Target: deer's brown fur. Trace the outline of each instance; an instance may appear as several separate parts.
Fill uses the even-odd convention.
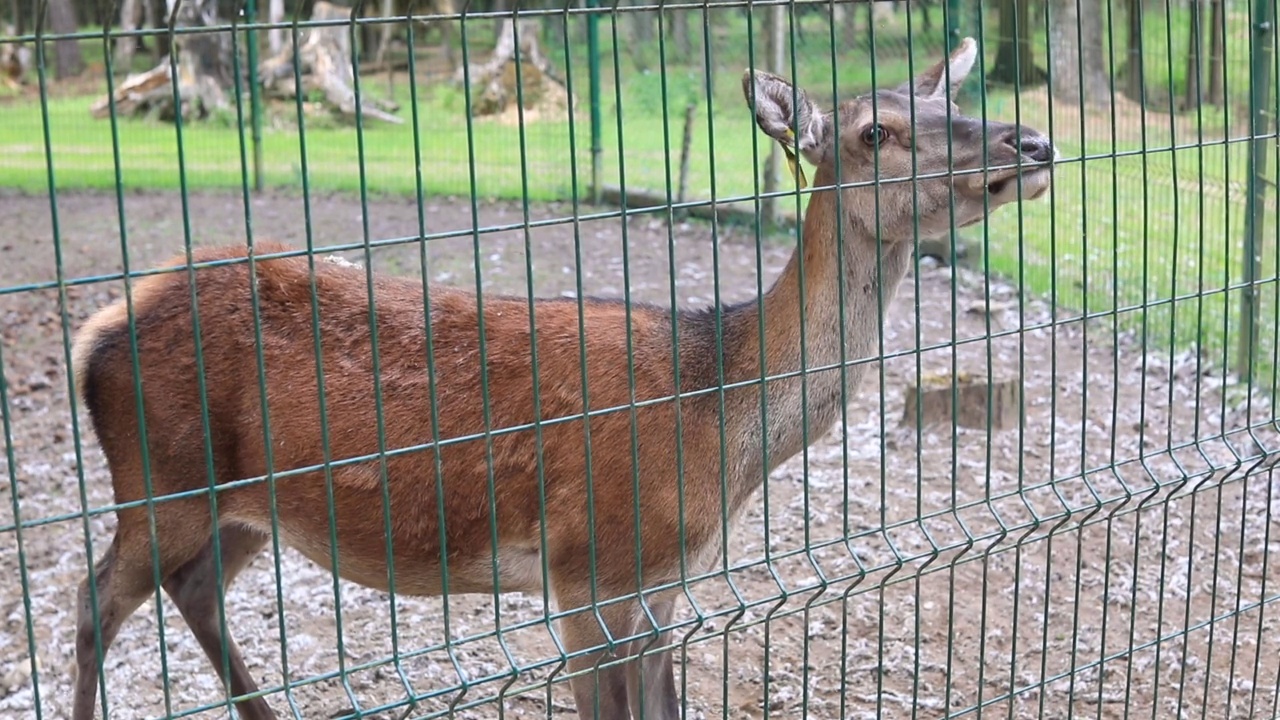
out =
[[[481,317],[474,294],[436,287],[426,312],[420,280],[375,278],[377,377],[364,269],[288,256],[204,267],[194,271],[208,417],[206,439],[187,269],[136,280],[133,299],[151,483],[157,496],[207,488],[206,452],[212,456],[216,484],[283,473],[264,481],[223,488],[216,498],[224,587],[264,546],[276,526],[282,539],[325,568],[331,561],[327,475],[331,475],[340,575],[380,590],[390,587],[382,487],[386,479],[396,592],[422,595],[494,591],[494,556],[501,591],[539,592],[545,563],[550,590],[564,611],[601,601],[681,578],[711,568],[723,540],[722,506],[736,517],[774,467],[799,451],[836,423],[843,379],[853,392],[867,365],[839,363],[875,356],[882,312],[908,268],[914,234],[939,235],[1018,198],[1018,162],[1023,195],[1036,198],[1049,187],[1052,147],[1034,130],[964,118],[946,98],[945,69],[956,86],[973,64],[976,48],[970,40],[908,87],[858,98],[826,113],[776,75],[747,73],[743,87],[762,131],[781,141],[794,131],[802,155],[817,168],[799,250],[763,299],[712,310],[681,311],[678,320],[679,383],[673,370],[672,321],[668,308],[632,306],[630,332],[636,395],[629,392],[627,309],[613,300],[584,300],[581,331],[577,300],[534,301],[538,371],[536,394],[528,299],[485,296]],[[75,352],[76,380],[109,464],[119,504],[145,499],[129,327],[123,304],[97,313],[79,332]],[[162,583],[222,675],[224,651],[230,660],[229,687],[237,696],[258,691],[233,641],[220,635],[215,617],[214,524],[207,493],[155,504]],[[625,718],[645,704],[646,718],[674,719],[678,705],[669,651],[571,680],[581,717]],[[104,647],[154,587],[147,508],[120,509],[117,534],[95,571]],[[93,616],[87,584],[81,588],[75,720],[92,718],[96,685]],[[573,672],[588,670],[602,657],[604,634],[593,612],[567,617],[561,625]],[[613,639],[648,633],[617,651],[627,657],[653,642],[654,625],[633,601],[600,608]],[[983,132],[990,138],[988,173],[834,189],[838,155],[845,183],[909,176],[919,174],[983,168]],[[243,247],[196,250],[197,262],[244,259]],[[649,600],[657,623],[670,622],[674,601],[669,592]],[[271,717],[267,703],[258,696],[237,703],[243,718]],[[313,276],[324,388],[322,404],[311,312]],[[260,324],[265,374],[260,384],[254,323]],[[385,445],[379,444],[375,391],[381,391]],[[767,421],[761,415],[761,375],[784,376],[767,381]],[[801,403],[801,368],[820,368],[807,378],[807,404]],[[442,535],[447,546],[448,588],[442,587]],[[285,251],[284,246],[258,245],[259,253]],[[808,357],[799,357],[802,322]],[[428,327],[435,358],[428,364]]]

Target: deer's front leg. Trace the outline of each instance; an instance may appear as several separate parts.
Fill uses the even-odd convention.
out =
[[[670,626],[674,615],[675,597],[668,597],[650,605],[651,614],[659,634],[656,641],[649,637],[642,637],[632,641],[632,654],[637,656],[636,662],[627,665],[628,694],[632,715],[635,720],[676,720],[679,716],[679,701],[674,680],[672,650],[665,647],[669,644],[671,636]]]
[[[635,619],[630,603],[603,604],[596,613],[589,608],[590,598],[582,600],[566,598],[558,601],[559,608],[566,611],[588,608],[561,620],[565,649],[576,655],[568,661],[569,671],[575,676],[570,680],[579,718],[583,720],[627,720],[631,717],[628,702],[628,666],[615,662],[630,655],[632,642],[618,642],[612,655],[605,646],[607,641],[601,619],[607,627],[610,639],[623,640],[633,634]],[[608,662],[608,667],[597,667]]]

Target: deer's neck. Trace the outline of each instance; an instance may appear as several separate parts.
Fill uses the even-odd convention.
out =
[[[742,393],[735,412],[740,441],[739,469],[747,473],[743,481],[756,480],[827,433],[838,420],[844,403],[855,395],[860,381],[874,365],[866,360],[879,356],[883,319],[911,260],[911,243],[878,244],[862,224],[851,220],[847,203],[837,211],[837,190],[813,193],[804,218],[801,245],[760,304],[754,301],[739,307],[732,318],[738,338],[730,364],[738,381],[760,378],[760,309],[763,305],[765,371],[769,379],[762,423],[759,392]],[[819,177],[814,184],[832,184],[833,178]],[[761,443],[767,442],[767,464]]]

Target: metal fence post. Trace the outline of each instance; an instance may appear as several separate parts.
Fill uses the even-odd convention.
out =
[[[1243,255],[1244,285],[1241,298],[1239,347],[1237,357],[1237,371],[1243,380],[1250,381],[1257,348],[1257,319],[1260,311],[1258,294],[1255,285],[1259,277],[1266,207],[1266,178],[1268,141],[1264,136],[1267,120],[1267,108],[1270,98],[1272,47],[1274,32],[1274,0],[1256,0],[1252,28],[1250,88],[1250,146],[1246,216],[1246,232]]]
[[[262,191],[264,186],[262,171],[263,154],[262,149],[262,120],[260,88],[257,76],[258,60],[258,37],[255,25],[258,21],[256,0],[246,0],[245,11],[249,25],[247,41],[248,72],[249,76],[251,131],[253,161],[253,184],[255,191]]]
[[[600,205],[602,193],[602,160],[603,152],[602,139],[601,76],[599,52],[599,12],[589,12],[587,18],[590,110],[591,154],[591,198],[593,204]],[[587,7],[592,9],[599,8],[599,0],[587,0]]]

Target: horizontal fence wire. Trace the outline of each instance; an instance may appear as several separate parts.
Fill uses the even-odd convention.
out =
[[[41,0],[0,10],[0,403],[4,503],[0,503],[0,714],[18,717],[215,717],[271,711],[281,717],[626,717],[630,707],[651,718],[1280,717],[1278,414],[1280,79],[1275,0],[1003,0],[507,3],[480,1]]]

